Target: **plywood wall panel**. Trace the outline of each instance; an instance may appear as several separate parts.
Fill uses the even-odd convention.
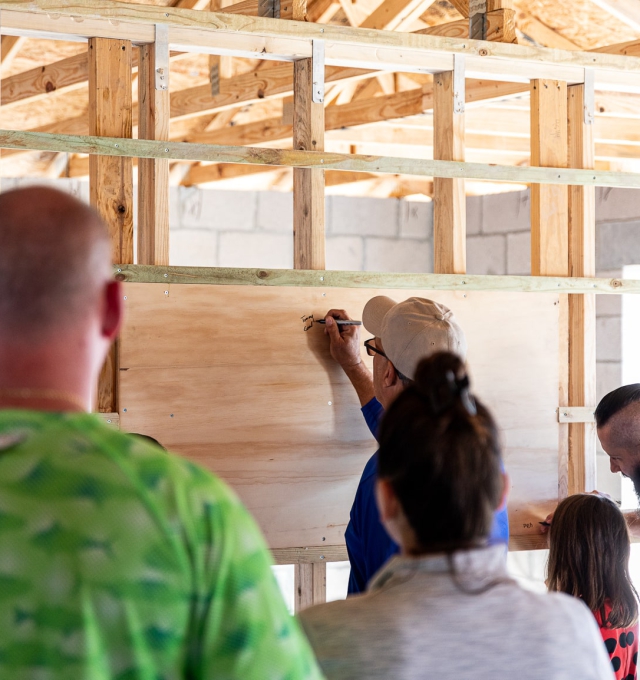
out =
[[[216,471],[235,488],[259,521],[272,548],[342,544],[350,508],[362,469],[376,446],[363,421],[355,393],[339,367],[331,360],[323,328],[301,318],[322,315],[331,307],[345,308],[358,319],[368,298],[384,293],[398,300],[415,295],[434,298],[452,308],[467,333],[471,373],[475,391],[494,412],[502,429],[506,463],[513,484],[510,502],[511,529],[516,536],[537,533],[537,522],[556,504],[558,495],[558,295],[484,292],[400,291],[144,284],[126,284],[128,315],[122,336],[120,381],[121,428],[156,436],[165,446]]]

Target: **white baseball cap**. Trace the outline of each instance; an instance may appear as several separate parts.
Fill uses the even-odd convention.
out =
[[[423,298],[413,297],[399,303],[386,296],[377,296],[368,301],[363,311],[363,322],[365,329],[381,340],[385,354],[401,374],[410,379],[414,379],[416,368],[421,360],[439,351],[447,351],[459,355],[464,361],[467,350],[467,345],[464,333],[450,309],[439,303]]]

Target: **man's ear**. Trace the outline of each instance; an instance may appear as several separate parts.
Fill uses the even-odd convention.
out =
[[[390,482],[384,479],[378,478],[376,484],[376,499],[380,515],[381,521],[384,522],[392,521],[397,518],[401,510],[399,502]]]
[[[101,330],[104,338],[111,341],[115,338],[119,331],[122,323],[124,310],[123,299],[123,288],[121,282],[114,280],[110,280],[105,285],[103,291],[103,309],[101,323]]]
[[[394,387],[399,380],[397,372],[394,366],[390,360],[387,360],[385,369],[383,377],[383,386],[388,388],[389,387]]]

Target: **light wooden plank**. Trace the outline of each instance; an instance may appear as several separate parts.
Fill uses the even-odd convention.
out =
[[[9,69],[15,57],[22,47],[26,38],[14,36],[4,35],[1,36],[0,49],[0,60],[2,71],[5,72]],[[3,90],[6,82],[6,78],[3,82]],[[3,100],[4,98],[4,91],[3,93]]]
[[[637,57],[640,56],[640,40],[633,40],[635,41],[630,41],[602,47],[591,50],[594,52],[599,52],[613,54],[618,54]]]
[[[537,184],[531,187],[531,213],[532,247],[531,272],[534,275],[568,276],[568,187]],[[567,166],[567,84],[561,81],[539,80],[531,83],[531,165],[561,168]]]
[[[431,4],[431,0],[385,0],[360,24],[360,28],[383,30],[402,30],[402,24],[406,25],[410,23],[420,16],[427,8]]]
[[[592,55],[501,43],[491,43],[491,48],[481,47],[472,42],[393,31],[378,32],[334,26],[319,26],[306,22],[280,22],[270,19],[153,6],[120,2],[77,0],[72,7],[56,0],[2,0],[0,7],[4,10],[3,25],[12,31],[30,35],[53,30],[59,38],[79,38],[95,31],[94,35],[127,37],[139,43],[153,41],[153,27],[157,22],[169,25],[172,43],[186,50],[243,55],[263,53],[264,58],[285,60],[310,56],[309,40],[323,38],[327,41],[327,58],[343,65],[353,65],[363,62],[401,66],[406,71],[423,69],[430,64],[437,71],[443,70],[443,62],[436,59],[439,54],[456,52],[469,55],[469,74],[477,67],[484,73],[500,69],[500,80],[553,77],[562,78],[574,83],[581,81],[580,69],[589,67],[623,73],[622,81],[632,87],[639,86],[632,74],[640,68],[636,61],[613,55]],[[54,28],[46,17],[53,12],[60,15]],[[615,79],[613,73],[606,76],[607,83]],[[120,21],[117,27],[108,22],[113,19]],[[73,21],[79,16],[84,18],[84,22]]]
[[[592,405],[588,407],[575,407],[577,406],[561,407],[558,410],[558,422],[563,423],[574,423],[578,424],[583,423],[595,423],[595,417],[594,413],[596,407]],[[579,490],[573,493],[580,493]]]
[[[474,179],[521,183],[535,183],[561,185],[575,184],[580,185],[640,188],[640,173],[572,169],[564,167],[522,167],[467,162],[427,160],[402,157],[313,152],[252,147],[205,145],[186,143],[88,136],[56,135],[43,133],[0,130],[0,148],[37,150],[125,157],[168,158],[176,160],[312,168],[363,172]]]
[[[486,32],[485,39],[489,41],[511,43],[517,43],[516,26],[516,14],[514,9],[499,9],[487,13],[485,18],[486,26]]]
[[[596,314],[594,295],[569,295],[569,407],[592,407],[596,402]],[[595,276],[595,188],[569,186],[569,275],[587,277]],[[594,168],[594,131],[593,110],[589,104],[588,84],[568,87],[568,161],[570,167]],[[596,488],[596,436],[595,425],[592,419],[589,423],[573,423],[569,426],[568,494],[590,491]],[[593,102],[593,90],[589,95]]]
[[[294,267],[298,269],[325,269],[324,211],[325,207],[324,190],[324,169],[297,169],[293,170],[293,218],[294,240]],[[313,80],[312,59],[295,61],[294,70],[293,144],[296,150],[324,151],[324,104],[312,102]]]
[[[297,613],[311,606],[326,602],[326,563],[321,562],[319,563],[300,563],[295,565],[294,588],[294,612]]]
[[[531,186],[531,274],[545,276],[569,276],[568,187],[541,185]],[[531,83],[531,164],[538,166],[551,165],[566,166],[568,162],[567,129],[567,87],[565,82],[550,80],[536,80]],[[569,377],[570,328],[568,298],[563,295],[559,301],[559,353],[558,400],[561,405],[569,403]],[[559,498],[563,498],[569,491],[570,458],[569,425],[560,423],[558,435]]]
[[[540,44],[550,48],[555,48],[565,50],[578,50],[579,48],[577,44],[563,36],[542,22],[530,13],[521,9],[518,11],[516,19],[517,27],[526,35]]]
[[[469,16],[469,0],[451,0],[451,3],[455,8],[463,17],[468,18]]]
[[[427,85],[422,88],[417,88],[389,95],[380,96],[369,100],[355,101],[345,105],[328,107],[325,111],[325,130],[329,131],[344,128],[351,128],[362,125],[421,114],[426,111],[433,108],[433,86]],[[282,118],[273,118],[211,132],[196,133],[190,136],[189,141],[204,144],[227,144],[245,146],[292,137],[292,125],[283,123]],[[479,101],[505,97],[528,90],[528,87],[512,84],[500,84],[473,80],[467,81],[466,92],[467,101]]]
[[[220,93],[212,98],[210,84],[177,91],[171,95],[171,119],[177,119],[198,116],[211,112],[236,107],[240,104],[255,103],[270,98],[282,98],[293,94],[293,65],[286,64],[247,73],[220,81]],[[371,75],[366,69],[346,69],[338,67],[328,67],[325,76],[325,82],[358,80]]]
[[[132,106],[132,47],[130,41],[93,38],[89,40],[89,130],[91,135],[130,138],[132,134],[131,110]],[[90,158],[90,201],[107,224],[111,237],[114,262],[129,264],[133,262],[133,187],[131,158],[95,155]],[[104,412],[117,412],[118,344],[112,347],[101,373],[98,388],[98,410]]]
[[[86,86],[88,79],[88,54],[84,52],[77,55],[63,59],[57,62],[25,71],[3,79],[2,86],[2,108],[20,103],[36,102],[46,98],[53,92],[69,92]]]
[[[285,269],[254,269],[190,267],[158,267],[138,265],[132,266],[122,265],[115,268],[116,277],[120,280],[135,283],[175,283],[188,284],[313,287],[381,288],[447,290],[462,292],[469,290],[478,291],[584,293],[607,294],[640,294],[640,281],[626,279],[520,276],[417,274],[390,274],[370,272],[328,271],[323,272]]]
[[[315,324],[305,333],[303,317],[324,315],[326,309],[340,304],[359,319],[366,301],[376,294],[399,294],[388,289],[300,288],[159,284],[126,284],[128,319],[121,340],[121,422],[123,429],[148,433],[175,451],[216,471],[234,487],[262,526],[271,548],[342,546],[350,506],[364,464],[376,447],[366,428],[352,386],[330,357],[323,329]],[[558,294],[552,293],[529,296],[524,305],[522,293],[452,292],[409,289],[401,294],[431,297],[452,308],[467,335],[476,391],[494,412],[503,431],[507,467],[513,479],[510,513],[513,535],[537,535],[538,523],[557,502],[558,468],[557,458]],[[527,409],[521,409],[521,384],[527,384]],[[245,320],[261,318],[261,334]],[[256,351],[262,358],[261,371],[254,371]],[[245,399],[247,382],[251,382],[251,404]]]
[[[434,177],[434,272],[445,274],[466,273],[466,206],[464,179]],[[464,73],[458,80],[453,71],[438,74],[434,78],[434,159],[448,161],[464,161]]]
[[[138,164],[138,245],[137,256],[139,264],[158,265],[169,265],[169,159],[140,158]],[[169,72],[166,73],[167,89],[156,89],[156,44],[140,46],[140,63],[138,79],[138,135],[140,139],[169,140]]]
[[[272,555],[276,564],[291,564],[310,563],[329,562],[348,561],[348,554],[345,545],[327,545],[320,547],[286,548],[272,550]]]

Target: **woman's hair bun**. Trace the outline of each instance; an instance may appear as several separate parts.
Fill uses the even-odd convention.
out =
[[[439,416],[459,405],[470,415],[476,415],[476,406],[475,401],[469,390],[470,383],[463,360],[457,355],[447,352],[438,352],[422,360],[417,367],[414,384],[416,389],[427,401],[434,416]]]

